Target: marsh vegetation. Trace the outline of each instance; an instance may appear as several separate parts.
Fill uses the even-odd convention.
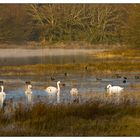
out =
[[[0,80],[4,81],[6,95],[6,99],[4,103],[4,107],[0,110],[0,135],[3,136],[139,136],[140,134],[140,71],[140,43],[139,39],[140,17],[140,4],[129,4],[125,5],[121,4],[68,4],[25,4],[21,5],[17,4],[2,4],[0,8],[0,36]],[[56,84],[57,81],[61,81],[60,104],[50,103],[46,96],[45,87]],[[121,86],[125,89],[119,100],[115,97],[109,97],[106,93],[106,87],[108,84]],[[34,97],[32,106],[26,104],[24,92],[25,81],[31,81],[33,88],[33,95]],[[69,93],[71,88],[77,88],[80,95],[79,100],[75,102],[71,102]]]
[[[88,103],[82,104],[76,104],[66,105],[62,104],[53,106],[52,105],[48,105],[41,103],[35,104],[32,108],[28,108],[28,109],[23,106],[19,105],[13,112],[10,117],[6,116],[2,110],[0,114],[0,135],[3,136],[139,136],[140,134],[139,130],[140,126],[139,124],[140,110],[140,106],[134,103],[134,104],[130,103],[128,99],[120,104],[116,105],[112,104],[114,103],[107,104],[96,101]]]

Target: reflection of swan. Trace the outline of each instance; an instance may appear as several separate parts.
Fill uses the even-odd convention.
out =
[[[120,94],[123,90],[125,88],[123,88],[119,86],[112,86],[110,83],[107,87],[107,91],[109,95],[111,95],[115,93],[116,94]]]
[[[26,82],[27,86],[27,89],[25,90],[25,94],[27,98],[28,103],[31,103],[32,101],[32,86],[30,82]]]
[[[0,108],[4,107],[3,106],[3,103],[6,97],[6,95],[4,91],[4,86],[2,84],[0,87],[1,87],[0,98]]]
[[[57,88],[52,86],[47,87],[45,91],[48,93],[48,96],[52,96],[53,97],[57,96],[57,103],[61,102],[60,101],[60,84],[59,86],[60,82],[59,80],[57,83]]]

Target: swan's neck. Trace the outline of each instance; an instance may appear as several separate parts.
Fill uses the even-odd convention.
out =
[[[58,82],[57,84],[57,90],[58,88],[57,97],[57,103],[60,103],[60,86]]]
[[[60,91],[60,87],[59,83],[57,83],[57,87],[58,91]]]
[[[1,86],[1,92],[4,92],[4,86]]]
[[[60,103],[60,88],[57,93],[57,103]]]
[[[31,91],[31,88],[29,84],[27,87],[28,92],[29,91]]]

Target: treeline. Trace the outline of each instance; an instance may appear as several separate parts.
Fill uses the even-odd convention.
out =
[[[83,41],[95,44],[119,44],[123,43],[132,44],[138,47],[140,43],[139,39],[140,33],[140,5],[138,4],[125,5],[123,4],[115,5],[117,4],[57,4],[0,4],[0,42],[21,42],[28,41],[45,42],[43,43],[50,42],[56,42],[79,41]]]

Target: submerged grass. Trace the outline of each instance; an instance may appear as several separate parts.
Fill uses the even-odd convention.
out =
[[[119,105],[107,104],[103,104],[94,102],[94,103],[77,104],[65,105],[48,105],[41,103],[36,104],[30,109],[23,108],[17,107],[13,115],[10,119],[4,117],[4,114],[1,110],[0,117],[0,135],[3,136],[140,136],[140,105],[131,105],[127,102]]]
[[[125,60],[116,60],[112,61],[108,60],[97,60],[92,63],[71,64],[40,64],[34,65],[16,66],[1,66],[0,71],[0,75],[37,75],[35,74],[42,75],[52,73],[62,73],[66,72],[75,73],[90,73],[88,74],[102,73],[109,74],[117,72],[136,72],[140,70],[140,61],[136,61],[130,60],[129,61]]]
[[[123,48],[117,48],[110,50],[102,52],[96,54],[96,57],[101,58],[113,58],[111,59],[115,58],[119,58],[128,59],[128,60],[132,58],[135,59],[140,59],[140,49],[129,49],[125,47]]]

